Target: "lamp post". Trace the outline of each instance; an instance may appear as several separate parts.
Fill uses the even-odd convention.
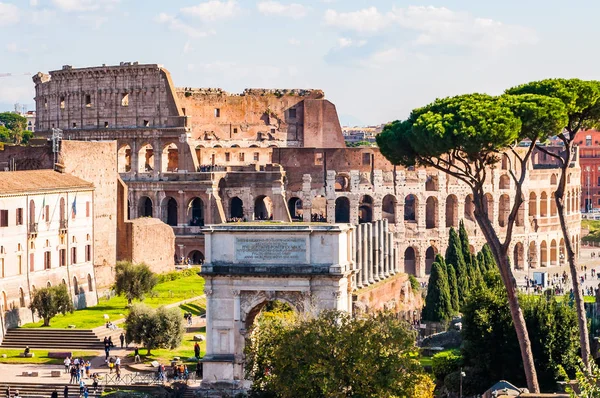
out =
[[[463,396],[462,389],[463,376],[464,377],[466,376],[465,372],[462,371],[462,367],[461,369],[460,374],[460,398],[464,397]]]

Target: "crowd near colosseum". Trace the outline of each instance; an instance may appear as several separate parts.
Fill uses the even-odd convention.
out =
[[[172,226],[176,237],[176,259],[200,264],[204,258],[204,239],[200,228],[206,224],[260,220],[367,223],[385,219],[393,236],[398,270],[421,277],[428,273],[436,253],[445,251],[450,227],[457,227],[461,218],[465,222],[474,250],[479,250],[485,241],[473,218],[473,202],[468,186],[436,170],[403,168],[390,164],[375,147],[346,148],[335,107],[320,90],[248,89],[239,94],[231,94],[218,89],[175,88],[168,71],[161,66],[122,62],[119,66],[79,68],[65,66],[60,70],[34,76],[37,114],[36,131],[50,136],[53,129],[62,129],[64,139],[85,140],[117,140],[118,172],[128,188],[128,218],[155,217]],[[564,260],[564,244],[553,197],[559,171],[543,153],[534,151],[523,193],[525,201],[518,214],[511,250],[512,266],[520,270],[557,265]],[[507,171],[508,156],[489,173],[486,200],[488,216],[502,234],[515,193]],[[581,185],[579,165],[575,162],[569,173],[567,184],[567,218],[575,249],[579,254]]]

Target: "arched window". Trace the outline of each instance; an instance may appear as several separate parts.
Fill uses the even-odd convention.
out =
[[[361,199],[359,206],[359,223],[368,223],[372,222],[373,206],[373,198],[368,195],[364,195]]]
[[[192,199],[189,203],[188,207],[188,211],[189,225],[192,226],[204,226],[204,205],[202,199],[197,197]]]
[[[153,215],[153,205],[152,201],[149,197],[145,196],[142,196],[139,201],[139,205],[138,216],[141,217],[152,217]]]
[[[382,212],[383,218],[388,220],[389,223],[396,223],[396,198],[392,195],[387,195],[383,198],[382,205]]]
[[[446,199],[446,227],[458,227],[459,222],[458,219],[458,198],[454,195],[449,195]]]
[[[25,306],[25,297],[24,292],[22,288],[19,288],[19,303],[21,308],[24,308]]]
[[[78,295],[80,293],[79,288],[78,282],[76,277],[74,275],[73,280],[73,290],[75,295]]]
[[[302,207],[302,200],[296,197],[293,197],[288,200],[288,209],[292,218],[293,219],[298,220],[302,219],[303,212]]]
[[[413,247],[409,247],[405,250],[404,257],[404,272],[408,274],[416,276],[416,251]]]
[[[437,228],[439,224],[438,219],[439,212],[438,211],[438,201],[436,197],[430,196],[432,197],[427,198],[426,205],[426,228],[428,229]]]
[[[350,222],[350,202],[348,198],[344,197],[338,197],[335,202],[335,223],[346,223]]]
[[[230,217],[232,218],[241,219],[244,217],[243,208],[243,201],[238,197],[233,197],[230,201]]]
[[[417,222],[417,200],[416,195],[410,194],[405,197],[404,212],[404,220],[410,222]]]
[[[256,198],[255,203],[254,210],[254,214],[255,220],[268,220],[272,219],[272,215],[273,205],[271,200],[268,196],[262,195]]]
[[[88,291],[93,293],[94,289],[92,278],[90,274],[87,275],[87,279]]]

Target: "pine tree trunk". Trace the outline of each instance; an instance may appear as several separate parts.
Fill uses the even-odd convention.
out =
[[[558,186],[554,196],[566,250],[566,256],[570,270],[576,307],[579,331],[582,361],[586,367],[589,367],[589,362],[591,357],[591,353],[583,293],[577,274],[577,269],[578,263],[575,251],[571,242],[566,219],[564,200],[566,183],[566,178],[571,160],[571,145],[565,145],[564,163],[561,167],[561,174]]]
[[[491,250],[499,269],[502,280],[506,288],[509,306],[519,345],[528,388],[531,393],[539,393],[540,391],[531,345],[524,317],[519,305],[516,281],[511,271],[509,259],[507,255],[507,251],[500,242],[498,236],[489,219],[487,214],[483,211],[483,196],[474,190],[475,216],[478,224],[482,231]]]

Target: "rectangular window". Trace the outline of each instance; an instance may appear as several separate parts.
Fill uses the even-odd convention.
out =
[[[1,277],[4,278],[5,276],[5,265],[4,258],[0,258],[1,272]]]
[[[61,97],[60,100],[60,108],[63,109],[65,108],[65,97]]]
[[[220,108],[215,108],[214,111],[214,116],[218,118],[219,116],[220,118]]]
[[[65,266],[66,264],[66,249],[60,249],[59,252],[59,267]]]
[[[144,120],[143,123],[144,127],[148,127],[149,126],[149,122],[148,120]]]
[[[122,96],[121,102],[121,106],[125,107],[129,106],[129,94],[127,93],[123,93]]]
[[[276,129],[275,128],[271,128],[271,132],[272,136],[274,134],[276,134]]]
[[[44,108],[47,108],[48,103],[47,105],[47,99],[44,99]]]
[[[315,157],[314,161],[315,165],[323,165],[323,153],[319,152],[317,153],[315,153]]]
[[[8,227],[8,210],[0,210],[0,227]]]
[[[77,128],[77,123],[73,122],[72,124],[72,128]]]
[[[17,208],[16,211],[16,225],[23,225],[23,208]]]
[[[86,262],[90,262],[91,260],[91,245],[86,245],[85,250],[85,260]]]
[[[44,251],[44,269],[50,269],[51,267],[51,253],[50,251],[46,251],[45,253]]]
[[[86,203],[86,217],[90,217],[91,213],[91,205],[89,201],[87,202]]]
[[[600,187],[600,176],[598,176],[597,179],[597,186]]]
[[[91,94],[90,96],[89,94],[85,96],[85,106],[87,107],[91,107],[92,105]]]
[[[30,272],[33,272],[35,269],[34,257],[34,253],[30,253],[29,259],[30,263],[29,266]]]
[[[296,109],[292,108],[293,109],[289,109],[288,112],[289,118],[294,119],[296,118]]]
[[[48,224],[50,221],[50,207],[51,206],[47,205],[45,207],[45,220]]]
[[[234,128],[233,131],[234,134],[237,134],[238,133],[238,129],[236,128]]]
[[[245,154],[243,153],[239,153],[238,156],[239,157],[239,161],[243,162],[245,159]]]
[[[109,124],[106,120],[104,123],[104,127],[107,128],[109,127]]]
[[[19,255],[17,257],[17,264],[18,272],[19,274],[23,274],[22,265],[22,257],[23,256]]]
[[[76,264],[77,262],[77,249],[76,247],[72,247],[71,250],[71,264]]]
[[[259,152],[254,152],[254,161],[259,161],[260,156]]]
[[[370,165],[371,163],[371,154],[369,153],[363,153],[362,156],[362,164],[365,165]]]
[[[230,161],[230,154],[231,153],[227,152],[225,154],[225,161],[228,162]]]

